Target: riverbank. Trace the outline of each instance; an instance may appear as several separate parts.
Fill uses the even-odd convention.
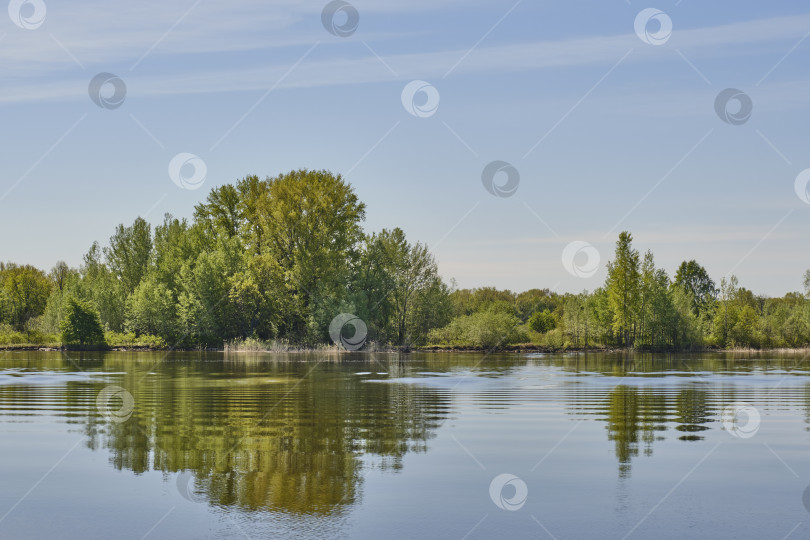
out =
[[[30,351],[49,352],[70,351],[93,352],[215,352],[231,354],[314,353],[347,354],[355,352],[364,353],[413,353],[418,352],[483,354],[496,353],[541,353],[545,354],[566,353],[678,353],[685,354],[716,353],[750,353],[793,354],[803,353],[810,356],[810,347],[790,348],[765,348],[761,349],[741,348],[695,347],[688,349],[675,349],[659,350],[607,347],[580,347],[554,348],[533,344],[524,344],[504,346],[497,348],[429,346],[407,348],[375,345],[358,351],[350,351],[334,345],[324,345],[316,347],[285,345],[280,345],[266,348],[256,347],[237,347],[226,345],[222,347],[192,348],[146,345],[123,345],[100,347],[95,346],[77,347],[66,347],[59,344],[22,344],[0,345],[0,352],[19,352]]]

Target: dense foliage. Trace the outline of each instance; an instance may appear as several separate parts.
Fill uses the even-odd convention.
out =
[[[59,261],[48,274],[30,265],[0,264],[0,344],[61,342],[66,344],[180,347],[222,347],[227,341],[315,346],[330,342],[329,324],[338,314],[353,313],[367,324],[369,341],[399,346],[424,345],[491,348],[529,342],[551,348],[618,346],[657,350],[709,347],[797,347],[810,345],[810,270],[805,276],[805,294],[789,293],[783,298],[765,298],[739,286],[736,276],[721,279],[719,287],[695,260],[682,262],[672,279],[656,265],[651,251],[640,256],[628,231],[620,234],[605,284],[592,292],[559,294],[543,288],[517,293],[489,288],[453,290],[439,278],[436,261],[424,244],[409,242],[400,228],[367,234],[362,229],[366,209],[347,182],[327,171],[300,170],[262,180],[254,175],[214,189],[196,206],[192,222],[167,215],[155,227],[139,217],[130,225],[119,225],[106,245],[92,244],[78,269]]]
[[[88,345],[101,346],[105,344],[103,330],[98,312],[89,301],[69,297],[65,303],[64,316],[60,324],[61,334],[63,342],[67,344],[83,346]]]
[[[366,235],[361,227],[366,207],[342,178],[325,171],[301,170],[263,180],[253,176],[213,189],[204,202],[196,206],[192,223],[168,215],[155,227],[138,217],[131,226],[119,225],[106,246],[93,243],[80,268],[70,268],[60,261],[48,275],[30,266],[3,265],[0,270],[0,321],[12,329],[61,334],[63,343],[100,343],[98,333],[91,330],[94,315],[114,342],[135,342],[147,336],[148,343],[179,347],[221,347],[224,342],[243,339],[276,340],[303,345],[328,343],[330,321],[340,313],[353,313],[368,322],[368,339],[397,345],[424,344],[429,330],[449,323],[452,313],[448,288],[438,276],[435,260],[424,245],[409,243],[400,229]]]
[[[759,296],[740,286],[735,276],[722,279],[718,288],[703,267],[693,260],[682,262],[672,280],[664,270],[656,267],[653,254],[649,251],[642,256],[632,247],[632,234],[622,231],[617,242],[614,257],[607,265],[608,275],[604,285],[592,292],[558,294],[547,290],[535,289],[518,294],[489,288],[454,291],[451,295],[456,317],[447,327],[433,331],[431,340],[444,345],[493,346],[492,338],[477,330],[478,322],[489,319],[490,328],[499,327],[497,346],[522,343],[527,335],[533,343],[557,349],[587,347],[628,347],[651,350],[695,349],[708,347],[729,348],[796,348],[810,345],[810,270],[804,276],[805,295],[794,291],[779,299]],[[511,323],[492,317],[494,312],[512,317]]]

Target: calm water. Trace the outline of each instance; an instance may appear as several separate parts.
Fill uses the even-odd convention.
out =
[[[0,355],[0,538],[561,538],[808,538],[810,531],[810,399],[810,361],[798,356],[730,356],[507,355],[443,354],[319,356],[283,355],[238,356],[148,353],[75,354],[18,352]]]

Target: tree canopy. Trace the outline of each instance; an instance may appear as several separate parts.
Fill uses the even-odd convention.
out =
[[[722,278],[718,288],[706,269],[693,259],[679,264],[672,278],[657,265],[652,250],[640,255],[628,230],[619,234],[603,285],[590,292],[560,293],[541,287],[518,293],[489,287],[458,289],[441,278],[435,258],[423,242],[409,240],[399,227],[368,233],[362,228],[367,209],[348,182],[331,172],[302,169],[262,179],[254,175],[212,189],[195,208],[193,220],[179,219],[168,214],[154,226],[138,216],[130,225],[119,224],[106,245],[93,242],[77,269],[60,261],[47,273],[32,266],[0,263],[0,343],[8,343],[12,331],[30,341],[38,336],[60,334],[65,344],[89,345],[122,338],[174,347],[222,347],[226,342],[255,340],[304,346],[329,344],[331,324],[347,313],[363,322],[359,341],[406,347],[428,345],[491,348],[524,343],[554,348],[603,346],[658,350],[703,347],[798,347],[810,345],[810,269],[804,276],[804,291],[789,293],[782,298],[764,298],[741,286],[734,275]]]

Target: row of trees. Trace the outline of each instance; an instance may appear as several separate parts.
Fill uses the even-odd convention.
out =
[[[424,244],[409,242],[400,228],[366,235],[361,226],[366,210],[348,183],[327,171],[300,170],[263,180],[254,175],[213,189],[189,221],[168,215],[154,227],[139,217],[130,225],[119,225],[105,246],[94,242],[77,269],[59,261],[48,273],[28,265],[0,264],[0,339],[10,331],[25,332],[29,342],[44,342],[46,334],[60,334],[65,343],[92,344],[107,338],[122,342],[122,336],[171,347],[221,347],[224,342],[243,339],[276,340],[310,346],[328,342],[330,322],[340,313],[352,313],[366,323],[369,340],[402,346],[434,345],[489,348],[529,341],[554,348],[603,346],[661,350],[703,347],[797,347],[810,344],[810,270],[805,277],[806,295],[791,293],[782,298],[765,298],[739,286],[734,275],[716,284],[696,260],[682,262],[673,278],[656,266],[652,251],[641,255],[633,246],[630,232],[620,233],[605,284],[592,292],[562,295],[542,288],[517,294],[492,288],[452,290],[439,277],[435,260]]]
[[[673,278],[656,266],[653,254],[649,251],[642,256],[632,245],[632,234],[623,231],[617,240],[614,258],[607,264],[608,272],[605,284],[592,292],[558,294],[547,290],[535,289],[518,294],[489,288],[454,291],[451,295],[456,317],[446,328],[434,330],[431,336],[433,342],[449,345],[487,347],[533,341],[553,348],[606,346],[656,350],[714,347],[726,348],[799,347],[810,345],[810,270],[804,275],[805,293],[792,292],[779,299],[759,296],[740,286],[735,276],[723,277],[718,287],[703,267],[694,260],[681,262]]]
[[[436,262],[423,243],[410,243],[399,228],[366,235],[361,228],[366,208],[343,178],[324,171],[299,170],[263,180],[253,176],[213,189],[204,202],[196,206],[192,222],[167,215],[155,228],[139,217],[130,226],[119,225],[105,247],[94,242],[78,269],[60,262],[48,274],[29,266],[0,266],[0,321],[18,330],[59,332],[78,343],[73,320],[88,324],[87,311],[92,312],[106,332],[155,336],[171,347],[221,346],[226,341],[247,338],[284,340],[297,344],[314,345],[328,341],[329,322],[339,313],[352,312],[367,323],[370,339],[399,345],[424,344],[429,329],[447,324],[451,316],[450,291],[438,275]]]

